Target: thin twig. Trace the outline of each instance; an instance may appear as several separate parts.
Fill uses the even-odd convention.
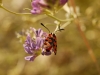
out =
[[[31,13],[17,13],[9,10],[2,5],[4,4],[0,4],[0,8],[1,8],[10,13],[17,15],[31,15]]]

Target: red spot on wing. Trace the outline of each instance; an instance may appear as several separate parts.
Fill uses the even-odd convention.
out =
[[[56,56],[57,50],[57,39],[55,34],[50,33],[46,39],[45,40],[44,45],[46,49],[47,52],[51,50],[53,51]]]

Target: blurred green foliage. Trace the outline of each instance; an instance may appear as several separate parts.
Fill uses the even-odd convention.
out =
[[[16,37],[15,33],[17,32],[21,32],[22,29],[27,29],[30,27],[40,28],[44,29],[45,32],[47,30],[40,25],[41,22],[45,24],[46,23],[52,23],[53,21],[52,19],[44,15],[40,15],[36,16],[37,15],[20,16],[9,13],[2,9],[0,9],[0,75],[98,75],[98,72],[93,62],[88,53],[88,51],[78,30],[74,22],[67,26],[64,31],[57,33],[58,49],[57,55],[56,56],[52,54],[51,56],[43,56],[41,55],[36,58],[34,62],[30,62],[23,59],[27,55],[25,54],[23,46]],[[99,64],[100,65],[100,22],[100,1],[98,0],[93,0],[95,1],[89,0],[75,0],[76,5],[80,8],[80,14],[81,27],[85,34],[91,46]],[[28,0],[3,0],[3,2],[4,6],[10,10],[17,12],[23,13],[24,12],[30,12],[22,9],[27,7],[30,8],[31,8],[30,1]],[[66,13],[62,8],[61,11],[58,12],[56,16],[60,18],[65,18]],[[55,24],[48,26],[48,28],[52,31],[54,30]]]

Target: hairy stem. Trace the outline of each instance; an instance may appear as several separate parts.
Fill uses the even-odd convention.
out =
[[[10,13],[17,15],[30,15],[32,13],[18,13],[11,11],[6,8],[1,4],[0,3],[0,8],[1,8]]]

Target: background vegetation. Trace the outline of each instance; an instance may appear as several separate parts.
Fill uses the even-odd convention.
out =
[[[30,27],[41,28],[45,30],[43,31],[48,31],[40,25],[41,22],[45,24],[46,23],[52,23],[53,21],[52,19],[44,15],[37,15],[39,16],[34,15],[20,16],[12,14],[2,9],[0,9],[0,75],[98,75],[98,72],[95,65],[90,56],[83,40],[79,32],[75,23],[73,22],[65,28],[65,30],[61,32],[57,33],[58,51],[56,57],[53,53],[51,56],[43,56],[41,55],[36,58],[33,62],[31,62],[24,60],[24,58],[26,55],[26,54],[22,45],[16,37],[15,33],[17,32],[21,32],[22,29],[27,29]],[[100,1],[98,0],[75,0],[76,5],[80,10],[80,18],[81,28],[85,34],[85,35],[89,42],[91,47],[92,48],[99,65],[100,65]],[[30,1],[28,0],[3,0],[3,3],[6,8],[13,11],[21,13],[26,12],[30,12],[22,9],[27,7],[30,8],[31,8]],[[62,19],[66,18],[66,11],[62,9],[56,14],[57,17]],[[52,31],[54,30],[55,25],[51,25],[47,27]]]

